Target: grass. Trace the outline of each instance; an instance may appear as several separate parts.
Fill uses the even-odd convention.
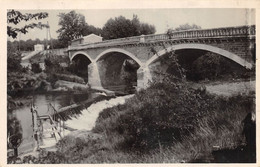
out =
[[[212,159],[212,152],[217,149],[232,149],[245,144],[245,139],[242,133],[243,126],[242,121],[248,113],[254,110],[253,96],[248,96],[220,97],[209,94],[203,90],[196,90],[184,83],[158,83],[145,90],[139,92],[132,98],[127,100],[125,104],[103,110],[97,119],[95,128],[92,130],[91,135],[98,134],[102,137],[98,139],[86,138],[75,135],[66,137],[57,144],[58,151],[43,153],[36,163],[165,163],[190,162],[199,159]]]

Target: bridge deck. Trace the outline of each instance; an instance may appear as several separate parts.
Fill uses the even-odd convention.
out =
[[[118,45],[123,45],[139,43],[148,43],[164,41],[175,41],[182,40],[187,39],[185,40],[200,39],[217,38],[217,39],[221,38],[225,38],[244,37],[255,38],[255,25],[250,26],[230,27],[223,28],[207,29],[192,30],[178,31],[177,31],[167,34],[144,35],[131,37],[121,38],[111,40],[107,40],[100,42],[94,43],[88,44],[90,43],[75,45],[69,46],[68,51],[71,50],[76,50],[92,48],[104,47]]]

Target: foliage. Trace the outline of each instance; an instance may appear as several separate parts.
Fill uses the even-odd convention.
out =
[[[101,31],[101,29],[96,28],[93,26],[87,24],[85,20],[85,16],[81,14],[79,14],[74,11],[70,11],[69,13],[61,13],[57,16],[61,17],[59,19],[59,25],[62,27],[56,31],[59,33],[58,39],[59,39],[63,46],[67,46],[69,41],[73,40],[82,36],[85,36],[89,34],[94,33],[99,34]]]
[[[42,71],[42,70],[39,63],[32,63],[31,66],[32,70],[31,68],[32,72],[37,73],[43,72]]]
[[[30,40],[32,39],[25,40],[27,41],[21,40],[19,41],[15,40],[11,42],[12,41],[8,41],[8,43],[14,46],[17,50],[20,49],[20,51],[33,51],[34,49],[34,45],[39,44],[45,44],[46,40],[41,40],[37,38],[34,40]],[[51,39],[51,41],[49,40],[47,41],[48,43],[52,43],[53,47],[53,49],[65,48],[66,46],[61,43],[60,42],[58,39]]]
[[[175,29],[176,31],[187,30],[200,29],[201,29],[201,27],[195,24],[189,25],[187,22],[186,24],[180,25],[176,28]]]
[[[185,23],[187,24],[180,25],[177,27],[173,29],[174,28],[170,28],[166,31],[166,35],[167,33],[170,37],[171,35],[171,34],[177,31],[190,30],[194,30],[201,29],[201,27],[195,24],[189,25],[191,24]]]
[[[106,109],[101,112],[96,123],[95,128],[91,131],[101,134],[103,137],[99,139],[86,139],[85,137],[67,136],[58,143],[56,152],[46,152],[41,154],[37,163],[139,163],[146,163],[185,162],[206,156],[210,156],[214,148],[211,146],[217,146],[221,148],[234,148],[243,143],[242,129],[243,125],[241,122],[254,104],[252,99],[247,96],[238,96],[227,98],[210,95],[202,90],[197,90],[190,88],[188,84],[178,84],[160,83],[156,83],[146,90],[138,92],[134,98],[128,100],[125,104]]]
[[[7,130],[8,135],[7,133],[8,138],[7,143],[7,147],[10,148],[14,149],[14,153],[15,155],[13,156],[17,156],[18,155],[18,151],[17,149],[20,145],[22,141],[22,129],[20,121],[15,117],[8,117],[7,123],[7,127],[8,131]]]
[[[20,71],[22,68],[21,63],[20,65],[21,61],[21,55],[18,51],[12,44],[8,43],[7,44],[7,69],[9,72],[14,71]]]
[[[65,72],[65,68],[60,65],[60,61],[61,63],[60,57],[56,56],[52,54],[48,54],[44,60],[45,65],[45,69],[46,73],[60,73]]]
[[[48,13],[44,12],[37,13],[33,14],[28,14],[30,13],[23,14],[19,11],[15,10],[12,9],[7,12],[7,22],[8,24],[12,24],[16,25],[20,23],[22,21],[29,21],[33,19],[38,20],[43,19],[47,17],[48,17]],[[7,32],[8,36],[12,36],[10,37],[15,38],[17,37],[17,33],[20,32],[24,34],[25,34],[29,31],[27,30],[30,29],[37,27],[38,28],[48,27],[47,25],[43,24],[40,22],[36,23],[32,23],[24,26],[20,28],[15,28],[8,25],[7,28]]]
[[[102,34],[105,40],[106,39],[113,39],[126,37],[137,36],[141,35],[154,34],[155,32],[156,31],[154,26],[149,24],[140,22],[137,16],[138,15],[134,15],[132,20],[126,19],[126,18],[122,16],[116,17],[113,19],[111,18],[107,21],[102,29]]]
[[[183,138],[189,135],[196,127],[197,121],[205,115],[208,111],[212,109],[211,101],[215,98],[201,92],[194,92],[196,90],[188,89],[186,85],[174,84],[169,85],[164,83],[158,83],[153,85],[145,91],[137,93],[136,97],[126,104],[126,107],[120,107],[124,110],[117,110],[118,114],[115,117],[112,113],[114,119],[109,118],[105,119],[100,118],[97,122],[96,130],[100,132],[105,126],[105,131],[111,133],[111,135],[119,135],[124,138],[123,142],[119,144],[126,149],[150,150],[160,145],[169,145],[175,142],[182,141]],[[131,109],[129,105],[132,105]],[[108,124],[107,120],[110,120]]]
[[[243,67],[219,55],[212,53],[209,52],[204,55],[199,57],[192,63],[191,68],[188,72],[189,79],[196,81],[205,79],[214,80],[224,78],[226,77],[231,78],[229,77],[236,78],[249,78],[250,76],[250,70],[247,70]]]
[[[152,67],[151,72],[152,72],[154,76],[153,80],[161,81],[166,82],[164,81],[168,82],[177,81],[177,82],[181,81],[185,81],[186,79],[185,69],[180,65],[178,59],[178,55],[173,52],[168,52],[163,56],[159,57],[158,61],[160,61],[161,65],[161,66],[165,66],[167,68],[160,68]]]

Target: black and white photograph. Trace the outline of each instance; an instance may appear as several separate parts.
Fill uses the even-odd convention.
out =
[[[50,9],[22,9],[18,7],[5,9],[7,32],[2,36],[6,46],[6,93],[6,117],[6,130],[0,132],[6,133],[5,152],[7,164],[134,164],[193,164],[197,163],[212,164],[257,163],[256,136],[256,28],[256,8],[169,8],[138,8],[80,9],[76,8],[66,9],[53,9],[49,3]]]

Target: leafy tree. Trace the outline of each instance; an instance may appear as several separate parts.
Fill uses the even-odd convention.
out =
[[[86,25],[85,18],[83,15],[79,14],[78,15],[75,11],[71,11],[68,13],[60,13],[58,16],[60,17],[59,22],[58,24],[62,27],[56,31],[59,33],[58,39],[63,43],[66,44],[70,41],[79,37],[83,35],[83,30]]]
[[[155,27],[146,23],[141,23],[137,16],[138,15],[133,15],[133,19],[131,20],[126,18],[122,16],[117,17],[113,19],[111,18],[107,21],[102,30],[103,30],[103,34],[104,39],[113,39],[127,37],[142,35],[153,34],[156,32]]]
[[[29,21],[33,19],[37,20],[46,18],[47,16],[48,18],[48,13],[44,12],[42,12],[34,14],[28,14],[30,13],[23,14],[19,11],[15,10],[9,10],[7,13],[7,24],[8,22],[7,29],[7,34],[9,37],[16,38],[18,33],[20,32],[26,34],[30,28],[36,28],[34,27],[40,28],[47,27],[47,25],[40,23],[42,22],[28,24],[20,28],[12,27],[12,25],[16,25],[20,23],[22,21]],[[7,60],[8,68],[7,66],[8,71],[20,71],[22,67],[21,68],[20,62],[21,64],[21,54],[18,52],[17,47],[18,44],[16,42],[16,45],[11,45],[10,41],[9,43],[8,41],[7,56]]]
[[[190,30],[201,29],[201,27],[195,24],[189,25],[191,24],[185,23],[187,24],[180,25],[174,29],[172,28],[169,29],[165,32],[170,36],[173,32],[185,30]]]
[[[56,31],[59,33],[58,39],[62,42],[63,47],[64,46],[67,46],[69,41],[78,38],[82,36],[85,36],[92,33],[99,35],[101,33],[101,29],[95,27],[91,25],[88,25],[85,20],[85,16],[81,14],[79,14],[74,11],[70,11],[69,13],[60,13],[58,16],[60,17],[59,21],[59,25],[62,27]]]
[[[83,35],[85,35],[83,36],[88,35],[92,33],[98,35],[102,34],[102,29],[94,27],[93,25],[89,25],[87,24],[83,30]]]
[[[17,33],[20,32],[24,34],[25,34],[29,31],[27,30],[30,29],[37,27],[38,28],[48,27],[48,25],[44,24],[40,23],[42,22],[28,24],[20,28],[16,28],[9,25],[12,24],[16,25],[22,21],[29,21],[33,19],[37,20],[46,18],[47,16],[48,18],[48,13],[44,12],[37,13],[33,14],[28,14],[30,13],[23,14],[19,11],[15,10],[12,9],[7,12],[7,23],[9,24],[7,27],[7,32],[8,36],[13,37],[11,38],[15,38],[17,37]]]
[[[12,43],[8,42],[7,45],[7,69],[9,72],[12,71],[20,71],[22,68],[21,63],[20,65],[21,61],[21,57],[20,54],[16,48]]]
[[[195,24],[189,25],[187,22],[186,24],[180,25],[176,28],[175,29],[176,31],[187,30],[197,29],[201,29],[201,27]]]

